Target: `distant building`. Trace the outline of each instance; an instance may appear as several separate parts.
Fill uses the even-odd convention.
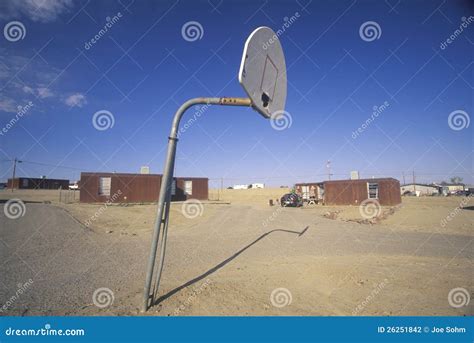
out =
[[[356,180],[360,179],[359,172],[360,171],[351,171],[350,175],[350,179],[352,180]]]
[[[404,195],[409,193],[413,193],[417,195],[418,196],[428,196],[440,194],[441,190],[439,186],[435,185],[424,184],[418,183],[412,184],[414,183],[409,183],[411,184],[406,184],[401,186],[400,191],[401,189],[401,194]]]
[[[463,191],[465,187],[465,185],[460,183],[458,184],[442,184],[443,190],[447,191],[447,193],[454,193],[458,191]]]
[[[49,179],[45,177],[41,178],[18,177],[13,179],[8,179],[7,184],[7,188],[24,189],[69,189],[69,180],[63,179]]]
[[[380,205],[396,205],[401,203],[400,184],[398,180],[391,178],[376,178],[372,179],[342,180],[335,180],[311,183],[299,183],[295,185],[296,192],[302,196],[304,200],[309,200],[313,199],[328,205],[358,205],[367,199],[372,199],[377,200]]]
[[[142,174],[120,173],[101,173],[83,172],[79,183],[80,193],[80,202],[90,203],[111,201],[120,203],[125,202],[139,203],[140,202],[157,202],[162,181],[162,175],[158,174]],[[172,185],[172,201],[183,201],[189,199],[208,200],[208,178],[186,177],[174,177]]]
[[[247,184],[243,185],[243,184],[239,185],[234,185],[233,184],[232,189],[248,189],[249,187],[249,185]]]
[[[263,188],[266,186],[262,183],[253,183],[251,184],[246,184],[234,185],[231,187],[229,188],[234,189],[252,189],[259,188]]]

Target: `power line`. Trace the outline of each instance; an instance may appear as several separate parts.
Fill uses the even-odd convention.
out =
[[[281,179],[285,179],[292,178],[290,179],[301,178],[329,177],[327,173],[323,174],[317,174],[297,175],[275,176],[245,176],[235,177],[237,176],[229,177],[209,177],[209,180],[222,180],[220,179],[229,180],[255,179],[257,180],[268,179],[266,180]],[[438,176],[461,175],[471,175],[467,172],[458,172],[454,173],[450,172],[442,173],[430,173],[416,172],[416,176]],[[392,175],[402,175],[409,172],[399,171],[395,172],[376,173],[365,172],[367,173],[361,173],[361,174],[373,176],[382,176],[389,177]],[[331,173],[331,176],[344,176],[349,177],[348,173]],[[413,174],[413,171],[410,171],[409,174]],[[364,178],[370,178],[369,176]]]
[[[70,166],[50,164],[38,162],[23,160],[20,161],[23,163],[27,163],[37,165],[53,167],[66,169],[79,170],[83,170],[83,168],[79,168]],[[12,159],[10,160],[0,160],[3,162],[13,162],[14,160]]]
[[[270,180],[294,178],[303,179],[303,178],[328,177],[328,173],[319,173],[317,174],[297,175],[275,176],[250,176],[230,177],[226,178],[220,177],[209,177],[209,180],[233,180],[252,179],[259,180],[263,179]],[[82,171],[85,169],[71,166],[62,165],[58,164],[51,164],[33,161],[21,160],[22,163],[51,167],[74,170],[78,171]],[[440,176],[457,175],[470,175],[469,172],[418,172],[417,170],[416,174],[420,177]],[[386,171],[382,173],[378,173],[362,172],[362,174],[373,176],[381,176],[402,175],[402,178],[405,173],[410,174],[414,173],[411,171],[400,170],[398,171]],[[348,173],[331,173],[330,176],[349,176]],[[2,159],[0,162],[13,162],[15,159]]]

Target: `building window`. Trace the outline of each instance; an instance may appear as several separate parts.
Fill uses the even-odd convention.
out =
[[[378,199],[379,194],[378,190],[379,191],[378,183],[368,183],[368,198],[371,199]]]
[[[174,179],[172,180],[171,189],[171,194],[172,196],[176,195],[176,180]]]
[[[109,177],[99,177],[99,185],[98,194],[102,196],[110,196],[111,190],[111,178]]]
[[[27,188],[28,186],[28,179],[22,179],[22,187]]]
[[[192,195],[192,181],[185,181],[184,184],[184,193],[187,195]]]

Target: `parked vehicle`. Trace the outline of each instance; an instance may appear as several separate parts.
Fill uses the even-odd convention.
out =
[[[298,207],[303,206],[303,200],[301,196],[295,193],[289,193],[282,196],[280,202],[282,207]]]

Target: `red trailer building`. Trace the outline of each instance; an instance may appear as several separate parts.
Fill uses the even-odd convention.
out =
[[[337,180],[309,183],[299,183],[295,185],[296,192],[303,196],[305,200],[312,198],[327,205],[358,205],[363,201],[367,199],[376,199],[380,204],[389,206],[396,205],[401,203],[400,185],[399,181],[393,178],[376,178],[372,179]]]
[[[80,202],[90,203],[112,201],[118,203],[127,202],[131,203],[154,202],[158,200],[159,193],[162,182],[162,174],[156,174],[109,173],[94,172],[83,172],[79,183],[80,195]],[[208,200],[208,178],[188,177],[176,177],[173,182],[172,195],[172,201],[183,201],[189,199]]]
[[[12,179],[11,178],[7,180],[7,188],[24,189],[48,189],[52,190],[57,189],[69,189],[69,180],[65,179],[57,179],[39,178],[19,177]]]

